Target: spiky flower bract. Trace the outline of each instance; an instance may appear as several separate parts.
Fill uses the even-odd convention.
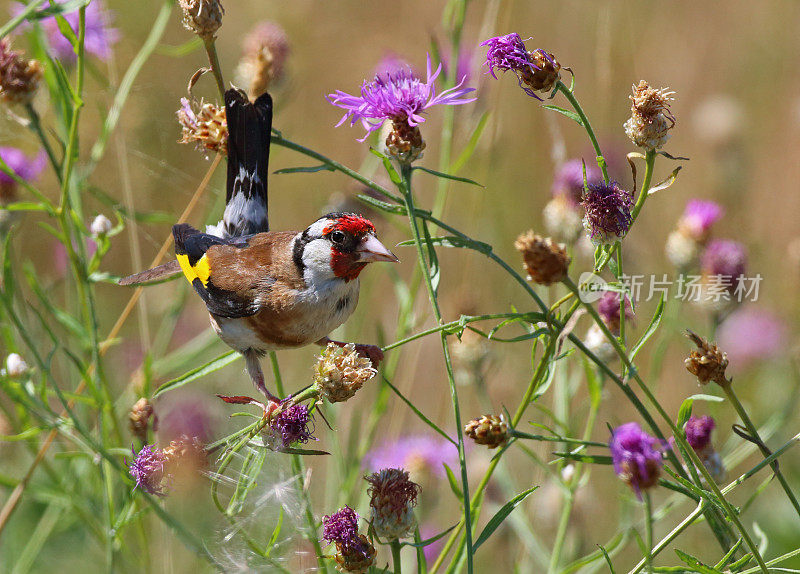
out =
[[[495,415],[484,415],[470,421],[465,425],[464,432],[465,436],[471,439],[477,444],[487,446],[490,450],[505,445],[509,438],[509,429],[504,417]]]
[[[714,344],[709,342],[691,331],[687,331],[686,336],[696,345],[697,349],[691,351],[689,357],[684,362],[687,369],[691,374],[695,375],[700,383],[704,385],[712,381],[724,387],[730,385],[730,381],[726,378],[726,369],[728,365],[727,353],[723,352]]]
[[[519,236],[515,242],[516,249],[522,254],[524,263],[529,279],[535,283],[543,285],[550,285],[561,280],[566,276],[571,259],[563,246],[553,242],[551,238],[543,238],[531,230]]]
[[[582,201],[585,212],[583,223],[593,244],[597,245],[612,244],[621,239],[627,234],[632,222],[631,211],[633,207],[633,200],[631,194],[621,188],[617,182],[599,182],[588,187]]]
[[[632,103],[631,110],[631,116],[624,124],[626,134],[634,144],[648,150],[660,148],[665,144],[670,135],[667,131],[674,127],[675,119],[669,108],[673,93],[666,88],[657,89],[653,88],[645,81],[641,80],[638,85],[633,86],[633,94],[629,97]]]
[[[220,0],[177,0],[182,11],[183,15],[182,21],[185,28],[195,33],[205,40],[213,39],[222,24],[222,18],[225,12]]]
[[[142,397],[134,404],[128,416],[131,433],[144,443],[147,442],[149,423],[154,414],[154,409],[152,404],[147,398]]]
[[[419,485],[411,481],[407,471],[397,468],[386,468],[364,478],[370,485],[369,489],[372,526],[378,536],[390,540],[403,538],[409,536],[416,525],[413,513],[413,508],[416,504],[416,499],[420,489]]]
[[[43,70],[41,65],[38,61],[25,59],[21,52],[12,51],[8,38],[3,38],[0,42],[0,101],[10,104],[27,104],[31,102],[41,80],[43,76]]]
[[[617,475],[632,488],[640,500],[642,491],[651,488],[657,484],[663,462],[663,443],[642,430],[639,424],[634,421],[620,426],[613,429],[609,443],[614,469]]]
[[[182,138],[179,143],[195,143],[198,149],[227,154],[227,146],[228,134],[225,109],[214,104],[205,102],[191,102],[186,98],[181,98],[181,107],[176,113],[182,129]]]

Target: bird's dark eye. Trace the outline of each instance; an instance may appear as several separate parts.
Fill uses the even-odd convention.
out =
[[[336,244],[341,244],[345,242],[346,236],[344,232],[338,230],[334,230],[330,235],[331,241]]]

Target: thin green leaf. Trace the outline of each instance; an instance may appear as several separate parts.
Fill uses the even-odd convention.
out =
[[[714,568],[704,564],[695,557],[678,549],[674,550],[679,559],[692,568],[694,572],[697,572],[701,574],[723,574],[722,572]]]
[[[743,538],[739,538],[737,541],[719,562],[715,564],[714,568],[718,569],[722,569],[727,565],[730,560],[734,558],[738,550],[743,543]]]
[[[445,237],[430,237],[429,243],[443,247],[462,248],[472,249],[487,255],[492,252],[492,246],[486,243],[454,236],[449,236]],[[415,244],[413,240],[408,240],[398,243],[398,246],[412,246]]]
[[[466,183],[484,188],[485,186],[474,181],[468,178],[453,175],[444,173],[424,167],[419,166],[411,169],[422,171],[441,178]]]
[[[473,548],[476,551],[493,533],[501,524],[507,516],[533,492],[539,487],[537,485],[522,492],[503,505],[493,517],[489,521],[474,543]]]
[[[424,422],[435,431],[448,440],[452,444],[457,446],[457,443],[446,433],[428,418],[395,387],[384,375],[383,380],[402,401]]]
[[[613,464],[612,457],[603,455],[590,455],[578,453],[560,452],[554,452],[553,455],[566,459],[582,462],[605,465],[609,465]]]
[[[287,168],[277,170],[272,173],[276,175],[282,174],[301,173],[314,173],[322,171],[336,171],[330,166],[325,164],[321,164],[316,166],[303,167]]]
[[[431,544],[445,536],[458,526],[458,524],[454,524],[454,525],[442,532],[434,536],[427,539],[416,542],[401,542],[400,547],[407,546],[418,548],[424,547]]]
[[[451,468],[447,464],[443,462],[442,465],[444,467],[449,484],[450,487],[455,496],[459,501],[463,501],[463,493],[455,476]]]
[[[675,181],[679,172],[682,168],[682,166],[678,166],[673,170],[669,176],[659,183],[649,189],[647,193],[651,195],[659,191],[669,188]]]
[[[615,570],[612,563],[609,555],[605,548],[601,545],[598,545],[598,547],[602,553],[604,557],[609,568],[610,573],[612,574],[616,574]]]
[[[665,306],[664,295],[662,294],[652,319],[646,331],[632,349],[630,355],[630,361],[633,361],[637,354],[648,340],[654,335],[658,328],[662,319]]]
[[[543,108],[557,112],[576,122],[578,125],[583,127],[583,122],[580,117],[577,113],[554,105],[542,105]]]
[[[164,393],[175,389],[195,380],[217,371],[234,362],[240,358],[240,355],[234,351],[230,351],[209,362],[161,385],[153,394],[153,398],[156,398]]]
[[[486,111],[481,116],[466,145],[454,163],[450,167],[449,171],[452,173],[458,173],[463,166],[470,160],[476,148],[480,138],[486,126],[491,115],[491,111]]]
[[[296,448],[288,447],[290,448],[284,448],[279,452],[290,454],[294,454],[308,456],[331,455],[326,451],[320,450],[316,450]]]

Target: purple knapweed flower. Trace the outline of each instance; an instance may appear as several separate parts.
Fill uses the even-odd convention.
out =
[[[617,182],[606,183],[602,181],[588,186],[581,203],[585,210],[583,224],[593,244],[597,245],[612,244],[626,235],[632,222],[631,210],[633,206],[632,195],[621,188]]]
[[[700,452],[704,450],[710,443],[711,439],[711,434],[716,425],[714,419],[710,416],[700,416],[702,417],[691,416],[685,424],[684,428],[686,435],[687,442],[695,451]]]
[[[383,76],[390,76],[399,72],[412,69],[409,63],[401,56],[394,52],[389,51],[384,55],[375,68],[374,77]]]
[[[522,39],[518,33],[512,33],[507,35],[490,38],[479,45],[488,47],[485,65],[489,67],[489,73],[497,80],[496,69],[505,72],[510,70],[514,72],[517,77],[519,85],[529,96],[542,100],[535,92],[550,92],[560,78],[559,71],[561,67],[553,55],[540,48],[530,52],[526,48]]]
[[[712,225],[723,216],[724,212],[723,208],[715,202],[708,200],[701,200],[693,199],[688,202],[678,224],[678,228],[689,237],[699,242],[707,240]]]
[[[313,430],[310,426],[310,419],[309,410],[307,406],[303,404],[293,404],[272,417],[270,421],[270,428],[276,436],[280,438],[282,448],[286,448],[298,442],[305,443],[314,438],[312,435]],[[280,402],[284,404],[291,400],[290,396]]]
[[[413,128],[424,122],[423,112],[434,105],[456,105],[469,103],[477,99],[463,97],[475,89],[462,87],[463,79],[455,86],[437,95],[434,82],[441,72],[441,63],[434,72],[429,54],[427,61],[427,80],[424,82],[417,78],[410,69],[404,68],[377,75],[372,81],[363,83],[359,95],[355,96],[339,90],[328,95],[327,99],[334,105],[347,111],[336,127],[349,120],[351,126],[360,121],[367,133],[360,141],[364,141],[371,133],[379,129],[387,119],[396,124],[404,124]]]
[[[583,161],[579,159],[572,159],[563,163],[559,168],[555,176],[552,187],[552,193],[554,197],[561,196],[567,197],[572,203],[577,204],[581,202],[584,194],[584,186]],[[588,164],[586,167],[586,181],[587,185],[594,185],[599,183],[603,180],[601,170],[596,165]]]
[[[378,471],[384,468],[408,468],[413,476],[426,469],[440,476],[445,476],[444,463],[451,467],[458,462],[458,452],[454,444],[444,439],[423,435],[410,435],[386,442],[370,451],[365,458],[365,466],[372,471]]]
[[[718,239],[710,241],[701,255],[701,268],[704,275],[710,278],[718,278],[720,285],[726,287],[729,292],[734,293],[740,281],[744,276],[746,269],[747,257],[745,247],[737,241],[724,239]]]
[[[44,167],[46,161],[46,157],[43,149],[35,156],[31,157],[27,156],[22,150],[12,147],[0,147],[0,157],[7,166],[13,172],[21,179],[25,181],[32,181],[39,175]],[[13,193],[17,184],[14,179],[3,171],[0,171],[0,199],[13,200]]]
[[[733,369],[744,369],[755,361],[763,361],[778,356],[785,350],[788,338],[787,325],[782,319],[773,314],[761,309],[747,307],[732,313],[723,321],[718,330],[718,340],[720,347],[725,349],[729,356],[730,364]]]
[[[85,16],[85,37],[84,46],[86,52],[106,61],[111,57],[112,47],[119,39],[119,30],[110,26],[113,19],[113,12],[107,11],[100,0],[96,0],[87,5]],[[41,20],[41,24],[46,34],[54,57],[63,63],[73,63],[77,58],[72,45],[61,32],[55,17],[48,17]],[[80,17],[79,12],[77,8],[70,12],[66,12],[62,14],[72,30],[77,35],[79,31],[79,25]],[[13,11],[18,12],[24,8],[21,4],[15,4]]]
[[[619,426],[613,430],[609,443],[614,469],[617,475],[624,481],[631,486],[639,499],[641,499],[641,491],[652,487],[657,484],[663,461],[663,443],[643,431],[638,423],[632,422]]]
[[[166,461],[166,457],[162,450],[152,445],[145,445],[137,454],[133,448],[131,449],[135,459],[129,465],[129,473],[135,479],[136,485],[134,488],[140,487],[146,492],[150,494],[164,496],[163,484],[164,474],[164,465]]]
[[[606,291],[599,300],[597,306],[597,310],[603,321],[613,333],[618,333],[620,329],[620,293],[613,291]],[[625,314],[626,318],[633,318],[633,311],[629,297],[625,294]]]
[[[353,509],[346,505],[343,508],[331,515],[324,516],[322,521],[323,525],[323,539],[330,543],[335,543],[342,553],[348,553],[361,547],[361,543],[358,532],[358,522],[359,516]]]

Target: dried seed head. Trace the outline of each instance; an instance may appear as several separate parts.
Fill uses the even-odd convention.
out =
[[[487,446],[491,449],[505,445],[508,440],[509,436],[508,426],[503,417],[494,415],[484,415],[470,421],[465,425],[464,432],[466,436],[473,440],[478,444]]]
[[[2,39],[0,43],[0,100],[10,104],[26,104],[31,102],[43,75],[43,70],[41,65],[38,61],[25,59],[21,52],[12,51],[8,39]]]
[[[373,368],[370,360],[357,352],[352,342],[342,347],[330,342],[320,355],[314,368],[314,382],[321,396],[325,398],[332,403],[345,401],[352,397],[365,383],[377,374],[377,370]]]
[[[665,251],[668,259],[677,269],[685,269],[694,266],[698,260],[698,243],[693,238],[688,236],[680,230],[676,230],[669,234],[665,245]]]
[[[237,83],[248,86],[248,96],[253,100],[269,90],[272,84],[281,80],[284,74],[285,63],[290,51],[288,38],[282,27],[272,21],[266,21],[258,24],[246,37],[243,42],[243,56],[236,69]]]
[[[370,485],[368,492],[371,498],[370,502],[372,525],[376,534],[380,537],[392,540],[406,537],[411,534],[416,524],[413,511],[420,488],[417,484],[409,480],[409,473],[401,469],[393,468],[388,468],[372,474],[364,478]]]
[[[545,285],[550,285],[563,279],[566,275],[571,260],[563,246],[553,242],[551,238],[544,238],[536,234],[531,230],[519,236],[515,243],[516,249],[522,253],[525,267],[530,279],[535,283]]]
[[[147,398],[142,397],[134,404],[129,413],[129,426],[131,433],[143,443],[147,442],[149,422],[154,413],[154,408]]]
[[[561,66],[554,56],[542,49],[537,49],[529,53],[530,63],[533,65],[520,68],[520,78],[522,83],[529,87],[532,91],[545,93],[552,91],[556,84],[560,79],[560,72]]]
[[[183,25],[189,30],[195,33],[206,41],[214,38],[218,29],[221,27],[224,10],[221,4],[220,0],[178,0],[183,13]]]
[[[91,235],[97,237],[97,236],[106,235],[112,230],[112,222],[104,215],[100,214],[95,217],[90,226],[90,231]]]
[[[198,149],[227,154],[227,144],[228,134],[225,109],[214,104],[201,102],[191,102],[186,98],[181,98],[181,107],[177,112],[178,120],[182,128],[182,138],[179,143],[195,143]]]
[[[386,139],[386,148],[389,155],[396,158],[401,163],[409,164],[422,157],[422,153],[426,146],[418,126],[411,126],[406,122],[393,122],[392,129],[389,133]]]
[[[724,387],[730,385],[730,381],[726,377],[725,372],[728,365],[728,361],[727,354],[719,350],[717,346],[705,340],[691,331],[687,331],[686,336],[697,346],[697,350],[692,350],[689,356],[685,361],[685,365],[688,371],[697,377],[699,382],[704,385],[712,381]]]
[[[667,132],[675,126],[675,119],[669,108],[669,102],[674,99],[670,96],[675,93],[667,90],[669,88],[654,89],[643,79],[638,85],[633,86],[633,94],[629,97],[632,102],[631,116],[624,124],[626,134],[635,145],[650,150],[662,147],[671,135]]]

